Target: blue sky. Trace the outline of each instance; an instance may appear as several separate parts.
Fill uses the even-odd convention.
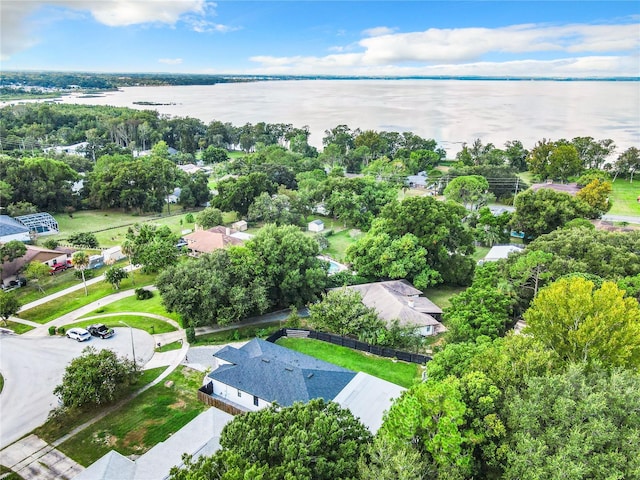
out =
[[[504,75],[527,76],[640,76],[640,1],[541,1],[475,2],[437,1],[279,1],[136,0],[1,0],[1,69],[6,70],[35,70],[236,74],[353,75]]]

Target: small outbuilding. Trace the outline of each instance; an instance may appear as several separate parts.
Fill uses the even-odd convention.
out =
[[[509,245],[496,245],[492,247],[482,260],[478,262],[481,266],[483,263],[497,261],[502,259],[506,259],[510,254],[520,252],[523,250],[523,246],[519,245],[507,244]]]
[[[248,226],[247,222],[243,220],[241,220],[232,224],[232,229],[242,232],[247,230]]]
[[[308,230],[312,232],[320,232],[324,230],[324,221],[318,219],[308,223]]]

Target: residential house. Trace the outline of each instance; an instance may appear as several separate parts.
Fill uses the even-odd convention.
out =
[[[239,245],[243,244],[244,240],[233,236],[236,232],[224,227],[215,227],[208,230],[198,230],[182,237],[186,243],[185,247],[188,249],[190,256],[198,256],[202,254],[210,253],[218,249],[226,247],[230,245]]]
[[[402,327],[414,326],[419,334],[426,336],[436,335],[447,330],[440,322],[443,310],[421,294],[423,293],[406,280],[392,280],[394,281],[377,282],[344,287],[357,291],[361,294],[363,304],[376,310],[378,316],[389,324],[396,319]]]
[[[557,191],[557,192],[568,193],[571,195],[576,195],[581,188],[575,183],[569,183],[565,184],[553,183],[553,181],[548,181],[544,183],[533,184],[530,188],[534,191],[537,191],[541,189],[551,189]]]
[[[413,188],[419,188],[423,189],[427,188],[428,183],[428,178],[426,172],[422,171],[415,175],[411,175],[407,176],[405,183],[408,187]]]
[[[30,262],[40,262],[52,267],[59,264],[68,264],[71,255],[64,251],[51,250],[41,247],[30,245],[26,245],[27,250],[25,255],[10,262],[6,262],[2,264],[1,274],[3,281],[13,280],[21,270]]]
[[[315,398],[322,398],[327,401],[334,401],[350,409],[374,434],[381,425],[384,411],[389,409],[393,400],[399,396],[405,388],[364,373],[358,373],[260,339],[255,339],[239,348],[227,346],[214,354],[216,362],[214,370],[205,377],[204,382],[209,395],[242,411],[255,411],[272,405],[289,406],[296,402],[306,402]]]
[[[50,153],[52,152],[58,154],[64,153],[72,155],[84,155],[89,144],[87,141],[75,144],[66,146],[58,146],[48,147],[43,149],[44,153]]]

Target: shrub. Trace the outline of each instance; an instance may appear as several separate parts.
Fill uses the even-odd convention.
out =
[[[96,274],[95,270],[89,269],[85,269],[84,272],[84,276],[85,280],[88,280],[95,277],[97,275]],[[74,272],[75,279],[76,278],[80,280],[82,279],[82,274],[81,270],[77,269]]]
[[[186,330],[186,338],[188,343],[195,343],[196,339],[195,329],[193,326],[189,326]]]
[[[194,215],[191,213],[187,213],[185,217],[185,222],[188,223],[194,223]]]
[[[49,326],[48,328],[48,332],[50,336],[52,336],[56,334],[56,326]]]
[[[149,299],[153,297],[153,292],[144,288],[137,288],[135,291],[136,298],[139,300],[144,300]]]
[[[61,335],[64,335],[66,332],[66,328],[64,326],[60,326],[62,327],[57,328],[57,333]]]

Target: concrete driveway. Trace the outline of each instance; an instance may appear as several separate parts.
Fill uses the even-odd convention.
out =
[[[0,450],[45,422],[50,411],[58,405],[58,399],[53,394],[53,390],[61,381],[66,367],[71,360],[80,355],[85,347],[92,346],[98,349],[112,349],[120,356],[132,357],[131,333],[132,331],[137,363],[141,366],[150,360],[154,352],[154,340],[151,335],[141,330],[124,328],[115,328],[116,334],[108,339],[93,338],[85,342],[77,342],[65,337],[31,337],[7,335],[0,335],[0,371],[4,378],[4,387],[0,396]]]

